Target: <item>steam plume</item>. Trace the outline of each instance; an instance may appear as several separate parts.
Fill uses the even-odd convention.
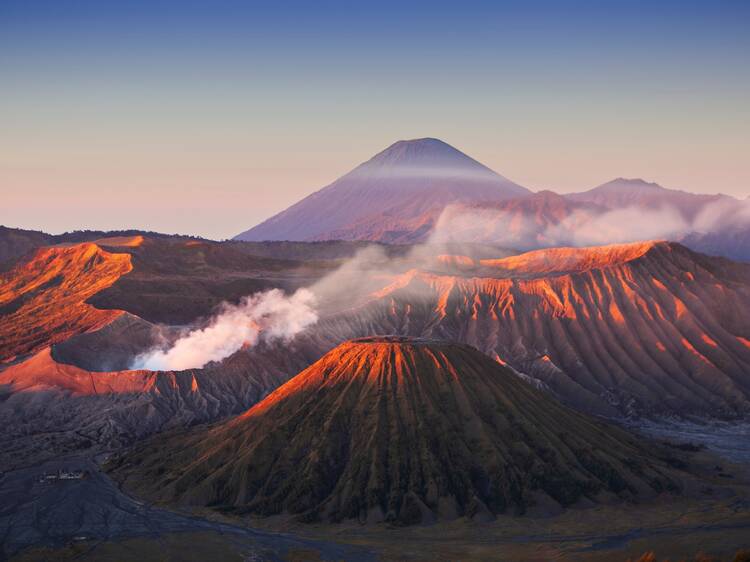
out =
[[[246,297],[237,305],[224,304],[219,312],[206,327],[193,330],[179,339],[168,349],[155,349],[137,356],[131,368],[155,370],[178,370],[202,367],[212,361],[218,361],[230,355],[245,345],[254,345],[260,340],[289,339],[318,320],[313,292],[302,288],[289,297],[280,290],[274,289]]]
[[[610,210],[579,209],[555,223],[540,221],[532,215],[514,214],[498,209],[450,205],[443,210],[428,241],[401,251],[396,247],[373,245],[362,249],[308,289],[301,289],[289,297],[277,289],[247,297],[237,305],[225,305],[206,327],[192,330],[170,346],[153,349],[137,357],[131,367],[155,370],[176,370],[202,367],[210,361],[219,361],[246,345],[255,345],[259,340],[290,339],[318,320],[318,313],[328,315],[356,305],[409,269],[435,266],[437,255],[454,253],[461,243],[468,243],[467,253],[476,250],[476,243],[489,244],[493,249],[493,257],[505,257],[503,247],[522,251],[553,246],[585,246],[655,239],[677,240],[692,232],[708,232],[731,227],[744,227],[750,224],[750,201],[720,200],[707,206],[691,221],[670,205],[655,209],[632,207]]]

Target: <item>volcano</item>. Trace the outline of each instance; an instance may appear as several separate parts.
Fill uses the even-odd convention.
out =
[[[540,381],[569,405],[589,413],[607,416],[695,415],[734,418],[750,412],[750,299],[750,266],[698,254],[678,244],[665,241],[581,248],[559,248],[540,250],[496,260],[480,260],[473,271],[464,267],[458,275],[415,269],[399,276],[363,306],[320,321],[315,331],[347,333],[349,338],[374,333],[392,333],[464,342]]]
[[[249,230],[238,235],[235,239],[247,241],[280,240],[322,240],[335,239],[392,241],[402,231],[430,227],[419,223],[421,218],[434,215],[451,202],[493,202],[529,195],[530,191],[501,176],[462,152],[440,140],[431,137],[397,142],[326,187],[312,194],[291,207]]]
[[[241,416],[210,429],[161,438],[118,460],[114,471],[134,490],[156,500],[262,515],[291,514],[303,521],[384,521],[406,524],[461,517],[488,519],[499,513],[524,513],[530,508],[557,509],[582,502],[638,498],[679,489],[680,479],[651,446],[614,427],[571,410],[522,381],[515,373],[469,346],[426,339],[386,336],[358,339],[341,344]]]

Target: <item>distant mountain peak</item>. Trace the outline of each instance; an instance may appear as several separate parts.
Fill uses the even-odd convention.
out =
[[[454,151],[458,151],[454,147],[442,140],[434,137],[424,137],[420,138],[399,140],[395,142],[383,152],[387,151],[394,148],[406,146],[416,146],[437,149],[446,149]]]
[[[492,177],[497,178],[501,176],[492,170],[451,145],[437,138],[426,137],[424,138],[397,141],[362,164],[351,172],[355,175],[378,175],[403,174],[409,176],[429,177],[435,175],[442,177],[454,175],[462,175],[477,176],[483,178]]]
[[[602,191],[625,190],[652,191],[656,191],[667,190],[664,187],[654,182],[649,182],[640,178],[630,178],[618,177],[593,189]]]
[[[397,141],[337,180],[260,224],[237,236],[237,240],[311,240],[348,239],[388,241],[411,229],[413,224],[426,222],[432,214],[454,203],[494,202],[529,196],[529,190],[503,177],[461,151],[439,139],[427,137]]]
[[[430,137],[401,140],[395,142],[374,156],[370,161],[375,161],[394,158],[421,158],[426,156],[435,157],[460,157],[458,158],[473,160],[461,151],[449,144],[439,139]]]
[[[544,189],[537,192],[532,196],[530,198],[546,201],[564,201],[565,199],[563,196],[553,191]]]

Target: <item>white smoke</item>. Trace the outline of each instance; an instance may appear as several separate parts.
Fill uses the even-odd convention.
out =
[[[627,207],[598,214],[588,215],[578,211],[555,225],[548,226],[543,233],[545,245],[591,246],[659,239],[676,239],[682,237],[690,230],[690,226],[678,211],[670,207],[664,207],[657,209],[646,209],[635,207]]]
[[[245,297],[236,305],[224,303],[218,314],[212,318],[206,327],[192,330],[165,349],[153,349],[136,357],[131,368],[155,370],[179,370],[202,367],[212,361],[218,361],[230,355],[245,345],[255,345],[260,339],[268,341],[279,339],[288,340],[318,320],[318,315],[315,309],[315,295],[307,289],[300,289],[289,297],[280,290],[274,289]]]
[[[745,228],[750,226],[750,200],[720,199],[705,206],[693,220],[687,220],[679,210],[669,205],[654,209],[634,206],[604,211],[585,209],[576,210],[555,223],[540,219],[532,214],[516,213],[494,208],[476,208],[450,204],[440,215],[430,239],[430,243],[467,242],[494,244],[523,251],[537,248],[561,246],[589,246],[633,242],[658,239],[679,240],[692,233],[704,234],[734,228]]]
[[[389,283],[392,276],[398,269],[396,264],[400,261],[388,255],[386,249],[379,245],[374,245],[358,250],[355,255],[345,260],[339,267],[316,282],[310,289],[316,296],[321,308],[327,312],[348,308],[358,303],[360,299]]]
[[[492,259],[509,255],[503,248],[523,251],[542,247],[599,245],[657,239],[677,240],[692,232],[710,232],[722,228],[750,225],[750,200],[722,199],[708,205],[690,222],[677,209],[667,206],[656,209],[633,207],[605,211],[579,209],[555,223],[539,220],[536,216],[509,212],[492,207],[475,208],[451,204],[443,210],[428,241],[412,247],[385,246],[376,244],[364,248],[307,289],[301,289],[289,297],[277,289],[246,297],[237,305],[225,304],[207,326],[192,330],[171,345],[154,349],[136,357],[131,369],[176,370],[202,367],[212,361],[220,361],[246,345],[253,346],[261,340],[290,339],[318,320],[318,314],[331,314],[358,305],[392,282],[394,278],[413,268],[435,269],[438,255],[462,253],[460,244],[467,244],[465,254],[491,252]],[[486,249],[478,248],[482,244],[489,245]]]

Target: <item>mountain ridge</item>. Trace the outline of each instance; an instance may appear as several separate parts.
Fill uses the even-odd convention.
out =
[[[239,241],[287,240],[292,241],[367,241],[395,244],[410,244],[437,240],[464,243],[486,243],[522,250],[573,244],[583,246],[661,238],[683,241],[694,249],[745,261],[750,260],[750,252],[742,244],[750,235],[750,213],[738,199],[722,194],[702,194],[673,189],[639,178],[618,177],[584,191],[560,194],[545,190],[534,193],[511,182],[440,139],[424,138],[398,141],[330,184],[234,238]],[[638,226],[629,228],[641,219],[646,227],[641,235]]]

